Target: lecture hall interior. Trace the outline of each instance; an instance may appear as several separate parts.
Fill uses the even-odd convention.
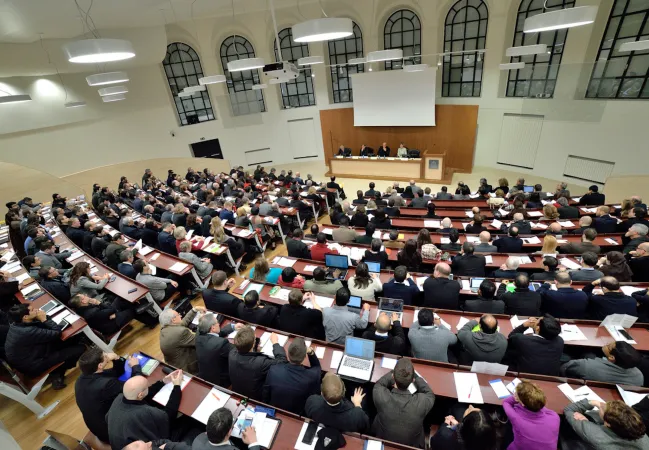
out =
[[[649,125],[649,0],[4,0],[0,7],[0,203],[7,208],[0,229],[0,449],[226,450],[597,449],[649,449]]]

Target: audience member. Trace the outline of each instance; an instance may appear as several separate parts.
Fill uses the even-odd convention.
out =
[[[347,305],[349,303],[350,291],[345,288],[341,288],[336,293],[334,304],[330,307],[322,309],[323,320],[326,338],[327,341],[343,345],[347,336],[351,336],[356,329],[362,330],[366,328],[368,324],[370,305],[365,302],[362,307],[362,313],[360,314],[348,310]]]
[[[195,338],[195,345],[198,368],[198,376],[207,381],[216,385],[225,387],[230,386],[229,369],[229,353],[236,348],[227,338],[229,334],[236,330],[240,330],[244,325],[239,323],[235,325],[230,324],[221,328],[215,314],[207,313],[200,317]]]
[[[461,354],[461,363],[470,365],[474,361],[484,361],[494,363],[500,363],[506,352],[508,344],[507,339],[498,330],[498,321],[492,314],[486,314],[480,317],[480,321],[472,320],[467,323],[458,331],[457,335],[458,339],[463,346],[463,350]]]
[[[589,315],[591,319],[600,321],[605,319],[608,315],[615,314],[625,314],[638,317],[636,300],[620,290],[620,286],[618,280],[613,277],[606,276],[601,279],[592,282],[583,287],[582,291],[588,295],[589,299]],[[600,295],[593,292],[596,286],[601,288],[602,294]]]
[[[291,238],[287,239],[286,244],[288,255],[290,257],[296,258],[311,259],[311,254],[309,248],[303,241],[303,234],[302,229],[296,228],[293,233]]]
[[[633,274],[627,263],[627,262],[624,256],[621,252],[614,251],[610,251],[598,261],[597,268],[602,272],[604,276],[616,278],[618,282],[631,282]]]
[[[533,281],[554,281],[556,277],[558,265],[559,265],[557,258],[553,256],[544,256],[542,263],[544,270],[543,272],[537,273],[532,274],[531,279]]]
[[[165,310],[160,314],[159,319],[161,327],[160,334],[160,348],[164,356],[165,360],[168,364],[190,373],[196,373],[198,368],[195,341],[196,335],[188,328],[197,313],[205,314],[205,308],[200,306],[194,306],[191,311],[186,314],[184,318],[176,311],[170,308]]]
[[[523,240],[518,237],[519,229],[515,226],[510,226],[508,231],[508,235],[497,239],[491,243],[497,248],[499,253],[522,253],[523,245],[524,244]]]
[[[238,317],[246,322],[260,325],[266,327],[276,328],[278,321],[278,310],[275,306],[262,304],[260,300],[259,294],[255,289],[251,289],[244,295],[243,302],[238,305]]]
[[[397,313],[393,313],[389,316],[387,312],[382,312],[376,319],[374,324],[361,335],[365,339],[375,341],[375,351],[395,355],[404,355],[407,347],[407,340]]]
[[[233,295],[228,292],[236,283],[234,279],[228,279],[227,274],[223,271],[216,271],[212,276],[211,280],[212,288],[203,290],[202,296],[206,307],[208,310],[226,315],[232,317],[238,317],[238,306],[241,302],[241,299]]]
[[[291,267],[285,267],[282,272],[278,280],[278,283],[280,286],[293,288],[302,289],[305,283],[305,278],[297,274],[296,270]]]
[[[573,319],[583,319],[587,318],[588,301],[588,295],[580,290],[571,287],[572,281],[569,273],[565,272],[560,272],[556,274],[555,290],[551,289],[551,285],[547,282],[540,287],[538,291],[542,298],[541,309],[543,313],[549,314],[556,318]]]
[[[475,249],[473,244],[467,241],[462,244],[462,252],[453,259],[452,264],[452,271],[456,276],[479,277],[484,277],[486,274],[485,270],[486,262],[485,256],[473,254]]]
[[[512,291],[510,287],[511,282],[508,280],[503,280],[497,291],[497,297],[504,301],[506,313],[510,315],[518,315],[534,317],[540,315],[541,301],[540,293],[530,290],[529,285],[529,279],[525,274],[520,274],[516,276],[513,284],[514,288]]]
[[[362,259],[362,262],[375,262],[380,264],[380,269],[386,269],[387,267],[389,256],[383,248],[383,244],[381,239],[375,238],[371,240],[371,245],[370,249],[366,250]]]
[[[564,341],[559,335],[561,331],[561,326],[555,318],[547,314],[540,318],[531,317],[512,331],[509,336],[507,359],[510,363],[510,367],[514,367],[521,372],[555,376],[559,373],[561,358],[563,353]],[[524,334],[528,327],[533,330],[533,334]]]
[[[592,252],[596,254],[602,253],[599,245],[594,244],[597,234],[596,230],[592,228],[588,228],[582,234],[580,242],[569,242],[560,246],[559,250],[561,253],[572,254],[577,254],[581,255],[586,252]]]
[[[624,385],[643,386],[644,382],[644,377],[638,366],[643,358],[640,354],[632,345],[622,341],[618,341],[609,343],[602,348],[604,354],[604,358],[588,358],[568,361],[561,368],[561,372],[562,376],[592,380]]]
[[[441,325],[440,319],[434,318],[433,312],[429,309],[424,308],[419,310],[416,321],[413,322],[409,330],[408,337],[414,357],[433,361],[448,362],[448,351],[449,347],[457,343],[457,336],[445,327]]]
[[[365,300],[374,300],[376,293],[382,291],[382,284],[377,274],[370,274],[367,264],[361,262],[356,266],[355,275],[349,278],[347,284],[351,295],[358,296]]]
[[[466,300],[464,304],[464,310],[470,312],[476,312],[492,314],[505,314],[505,302],[495,298],[496,286],[493,281],[485,279],[481,283],[478,289],[478,298],[474,299]]]
[[[430,308],[445,309],[459,309],[459,295],[461,287],[459,282],[451,279],[451,269],[448,264],[441,262],[436,265],[432,276],[427,278],[423,284],[423,306]]]
[[[491,234],[487,231],[482,231],[479,235],[480,243],[475,246],[475,253],[493,253],[498,252],[498,248],[490,243],[491,241]]]
[[[419,297],[420,290],[416,283],[408,272],[405,266],[399,265],[394,270],[394,277],[383,285],[383,293],[384,297],[395,299],[402,299],[405,305],[412,305],[416,302],[412,301]]]
[[[325,335],[323,320],[323,314],[322,309],[315,300],[315,296],[311,291],[304,294],[298,289],[293,289],[289,292],[288,303],[280,309],[279,318],[279,329],[288,333],[320,340],[325,340]],[[312,308],[308,308],[303,305],[307,301],[311,303]]]
[[[578,269],[574,269],[569,271],[571,279],[574,281],[594,281],[603,277],[603,273],[595,268],[598,262],[598,257],[596,253],[590,252],[586,252],[582,254],[581,261],[581,267]]]

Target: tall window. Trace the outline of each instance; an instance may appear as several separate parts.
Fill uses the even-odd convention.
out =
[[[363,55],[363,48],[362,33],[356,22],[353,25],[353,35],[346,38],[328,41],[329,57],[331,68],[331,72],[332,88],[334,103],[353,102],[353,97],[351,81],[351,75],[364,71],[364,64],[352,65],[346,65],[349,59],[356,58],[361,58]]]
[[[419,18],[413,11],[407,10],[399,10],[391,15],[384,27],[384,49],[402,49],[404,58],[411,57],[403,60],[406,65],[421,64],[421,31],[421,24]],[[385,61],[385,70],[399,69],[403,66],[401,61]]]
[[[228,62],[243,59],[255,57],[254,49],[251,43],[243,37],[239,36],[230,36],[223,41],[220,50],[220,54],[223,70],[226,75],[227,81],[226,81],[233,114],[235,116],[264,112],[266,109],[262,90],[252,90],[253,84],[260,84],[260,78],[258,69],[232,72],[228,71],[227,66]]]
[[[316,105],[312,77],[312,72],[310,66],[298,66],[299,72],[299,77],[289,82],[279,84],[282,98],[282,104],[284,109]],[[309,56],[309,50],[307,44],[293,42],[292,32],[291,28],[285,28],[278,33],[282,55],[281,60],[291,62],[297,65],[297,59]],[[276,60],[281,61],[275,44],[274,49]]]
[[[609,18],[605,33],[601,43],[597,59],[593,71],[587,94],[588,98],[615,98],[628,99],[649,98],[649,51],[619,52],[620,45],[629,42],[649,39],[649,3],[645,0],[616,0]]]
[[[575,7],[575,0],[522,0],[519,7],[513,44],[514,47],[540,44],[547,44],[547,53],[511,58],[511,62],[525,62],[525,68],[517,70],[510,70],[507,88],[506,97],[531,97],[548,98],[553,96],[566,40],[568,29],[535,33],[523,33],[525,19],[544,12],[544,1],[548,11]]]
[[[481,0],[459,0],[451,8],[446,18],[444,36],[444,52],[453,52],[479,50],[485,49],[488,17],[487,5]],[[444,56],[442,93],[443,97],[479,97],[481,93],[481,85],[483,70],[482,53],[475,52]]]
[[[204,76],[199,57],[191,47],[182,43],[173,43],[168,46],[163,65],[179,118],[181,126],[203,122],[215,119],[210,98],[207,90],[197,92],[188,97],[179,97],[178,93],[186,87],[199,85],[198,79]]]

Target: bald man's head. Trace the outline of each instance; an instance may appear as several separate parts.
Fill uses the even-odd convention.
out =
[[[386,314],[380,314],[377,319],[376,318],[375,325],[376,331],[383,333],[385,333],[389,331],[391,327],[391,321],[390,317]]]
[[[146,378],[142,376],[136,376],[131,378],[124,384],[123,391],[124,397],[128,400],[141,400],[145,398],[148,393],[148,382]]]
[[[552,222],[549,227],[549,230],[553,233],[561,233],[562,229],[561,225],[560,224],[556,222]]]
[[[489,314],[484,314],[480,319],[480,328],[483,333],[488,334],[492,334],[496,333],[498,326],[498,321],[494,316]]]
[[[639,244],[637,250],[639,254],[639,256],[645,256],[649,255],[649,242],[646,242]]]
[[[446,278],[451,274],[451,270],[450,266],[446,263],[440,262],[435,266],[434,275],[437,278]]]
[[[151,450],[152,448],[152,442],[134,441],[122,449],[125,450]]]
[[[491,236],[489,232],[488,231],[484,231],[479,234],[479,239],[481,243],[489,243],[491,239]]]
[[[522,213],[515,213],[513,217],[513,220],[516,221],[523,221],[524,219],[524,217]]]
[[[589,227],[591,224],[592,226],[592,217],[588,216],[582,216],[579,221],[580,227]]]

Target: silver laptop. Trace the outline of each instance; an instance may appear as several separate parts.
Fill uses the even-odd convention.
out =
[[[480,287],[480,286],[485,279],[486,278],[471,278],[470,281],[470,288],[471,292],[476,293],[477,293]]]
[[[390,318],[394,312],[398,315],[398,320],[401,321],[402,320],[404,301],[401,299],[396,299],[379,297],[379,301],[378,314],[386,313]]]
[[[370,381],[374,364],[375,342],[371,340],[362,339],[348,336],[346,337],[344,355],[338,368],[338,375],[364,381]]]

